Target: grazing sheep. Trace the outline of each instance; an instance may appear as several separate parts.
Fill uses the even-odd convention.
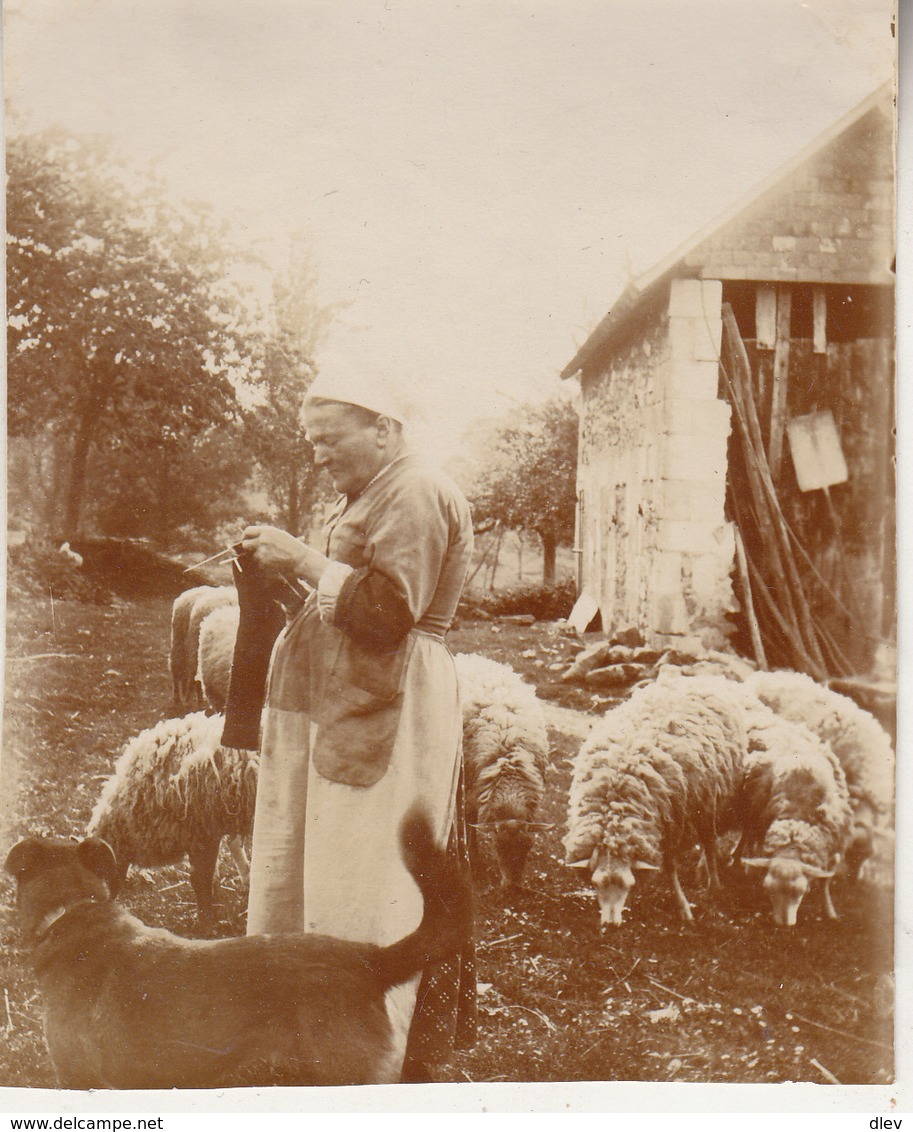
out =
[[[207,614],[200,624],[198,655],[198,664],[196,678],[200,686],[205,703],[213,712],[224,712],[227,701],[235,643],[237,635],[240,613],[239,606],[233,604],[220,607]]]
[[[467,820],[470,826],[470,857],[477,862],[476,828],[494,830],[494,848],[503,887],[518,885],[532,844],[534,831],[548,826],[534,820],[544,793],[549,744],[543,710],[534,690],[510,667],[476,654],[455,655],[463,714],[463,764],[465,769]]]
[[[170,659],[174,704],[182,707],[190,698],[195,674],[196,654],[192,656],[188,653],[188,635],[190,616],[194,603],[201,595],[214,587],[200,585],[182,592],[173,602],[171,618]]]
[[[828,887],[849,841],[852,816],[849,793],[842,767],[828,746],[804,725],[780,717],[759,701],[747,711],[746,726],[748,741],[743,784],[734,808],[734,825],[743,832],[737,854],[747,867],[765,869],[764,886],[770,898],[776,924],[795,926],[798,908],[813,879],[822,879],[826,915],[837,918]]]
[[[258,776],[258,755],[254,752],[220,746],[223,717],[197,712],[183,718],[169,719],[139,733],[127,743],[93,810],[86,834],[104,839],[115,852],[120,873],[116,888],[122,884],[129,866],[156,867],[178,863],[187,855],[191,865],[191,880],[201,918],[208,922],[213,919],[213,878],[222,836],[239,838],[251,833]]]
[[[712,885],[718,885],[715,844],[724,817],[734,802],[742,781],[745,734],[740,706],[729,697],[699,686],[699,678],[684,677],[644,686],[598,722],[576,758],[568,800],[568,831],[564,839],[567,864],[590,870],[603,925],[619,925],[636,869],[663,867],[685,920],[693,920],[692,908],[681,887],[677,869],[679,853],[698,842],[704,851]]]
[[[194,599],[191,606],[187,625],[186,648],[187,663],[190,667],[190,683],[183,706],[199,706],[204,702],[198,676],[198,664],[200,631],[203,620],[216,609],[231,605],[238,605],[238,595],[234,586],[208,587]]]
[[[829,746],[838,760],[845,774],[853,812],[852,832],[845,853],[845,864],[850,876],[858,877],[865,862],[873,853],[874,839],[893,823],[895,756],[889,735],[875,718],[848,697],[818,683],[806,674],[789,671],[756,672],[747,682],[761,700],[782,717],[803,724]]]
[[[709,674],[688,679],[694,693],[726,699],[741,712],[746,734],[743,783],[721,823],[721,830],[738,830],[741,835],[736,854],[747,868],[765,869],[764,886],[771,900],[776,923],[794,926],[798,909],[812,879],[824,879],[824,904],[828,916],[837,917],[830,895],[830,881],[846,849],[850,823],[849,796],[843,769],[828,745],[801,722],[783,718],[758,698],[753,677],[744,683]],[[666,686],[686,679],[670,671],[665,674]]]

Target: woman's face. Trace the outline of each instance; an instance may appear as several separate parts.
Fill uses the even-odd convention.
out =
[[[316,403],[305,406],[304,420],[307,438],[313,446],[316,466],[326,469],[336,490],[340,493],[351,496],[361,491],[383,466],[385,449],[377,419],[366,422],[364,415],[343,404],[335,403]]]

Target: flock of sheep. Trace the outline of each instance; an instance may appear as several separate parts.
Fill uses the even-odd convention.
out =
[[[796,672],[756,672],[742,682],[717,675],[681,675],[674,671],[639,690],[595,725],[576,759],[569,795],[568,830],[564,840],[568,863],[588,869],[598,896],[603,924],[619,924],[636,869],[663,868],[686,920],[692,919],[691,905],[681,887],[677,868],[683,852],[701,846],[711,887],[718,885],[719,843],[726,833],[738,835],[733,854],[745,868],[761,870],[776,923],[794,926],[800,903],[813,880],[822,879],[827,915],[835,916],[828,885],[838,870],[857,878],[878,837],[890,838],[893,821],[894,754],[889,736],[875,719],[847,698]]]
[[[890,738],[877,721],[848,698],[795,672],[754,672],[742,680],[669,668],[596,721],[574,760],[563,843],[566,864],[589,872],[604,925],[619,925],[638,869],[662,869],[686,921],[694,916],[678,874],[681,860],[699,848],[710,888],[719,886],[720,862],[760,871],[776,923],[792,926],[811,881],[821,880],[827,915],[835,916],[828,883],[840,871],[857,878],[880,837],[890,843],[893,828],[894,754]],[[110,842],[124,877],[130,865],[154,868],[189,858],[196,903],[204,922],[213,918],[213,879],[221,841],[227,837],[242,876],[247,866],[243,840],[251,832],[258,767],[258,753],[220,745],[238,618],[235,588],[200,586],[177,597],[172,612],[170,661],[175,701],[188,714],[160,722],[129,740],[94,808],[88,831]],[[542,702],[512,668],[476,654],[455,656],[463,706],[463,743],[471,858],[478,860],[477,830],[490,831],[502,885],[519,885],[536,832],[550,827],[537,819],[549,768],[549,742]]]

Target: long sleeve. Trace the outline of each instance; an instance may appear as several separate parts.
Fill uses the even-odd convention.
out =
[[[400,490],[386,495],[372,508],[364,529],[363,562],[343,582],[336,599],[333,623],[370,650],[384,652],[393,650],[425,613],[435,594],[449,548],[452,522],[448,500],[432,479],[413,477]]]

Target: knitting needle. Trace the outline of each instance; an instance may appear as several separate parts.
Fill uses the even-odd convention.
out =
[[[186,568],[182,572],[187,573],[200,567],[207,565],[233,561],[237,561],[238,554],[242,549],[242,543],[237,543],[209,557],[198,563]]]

